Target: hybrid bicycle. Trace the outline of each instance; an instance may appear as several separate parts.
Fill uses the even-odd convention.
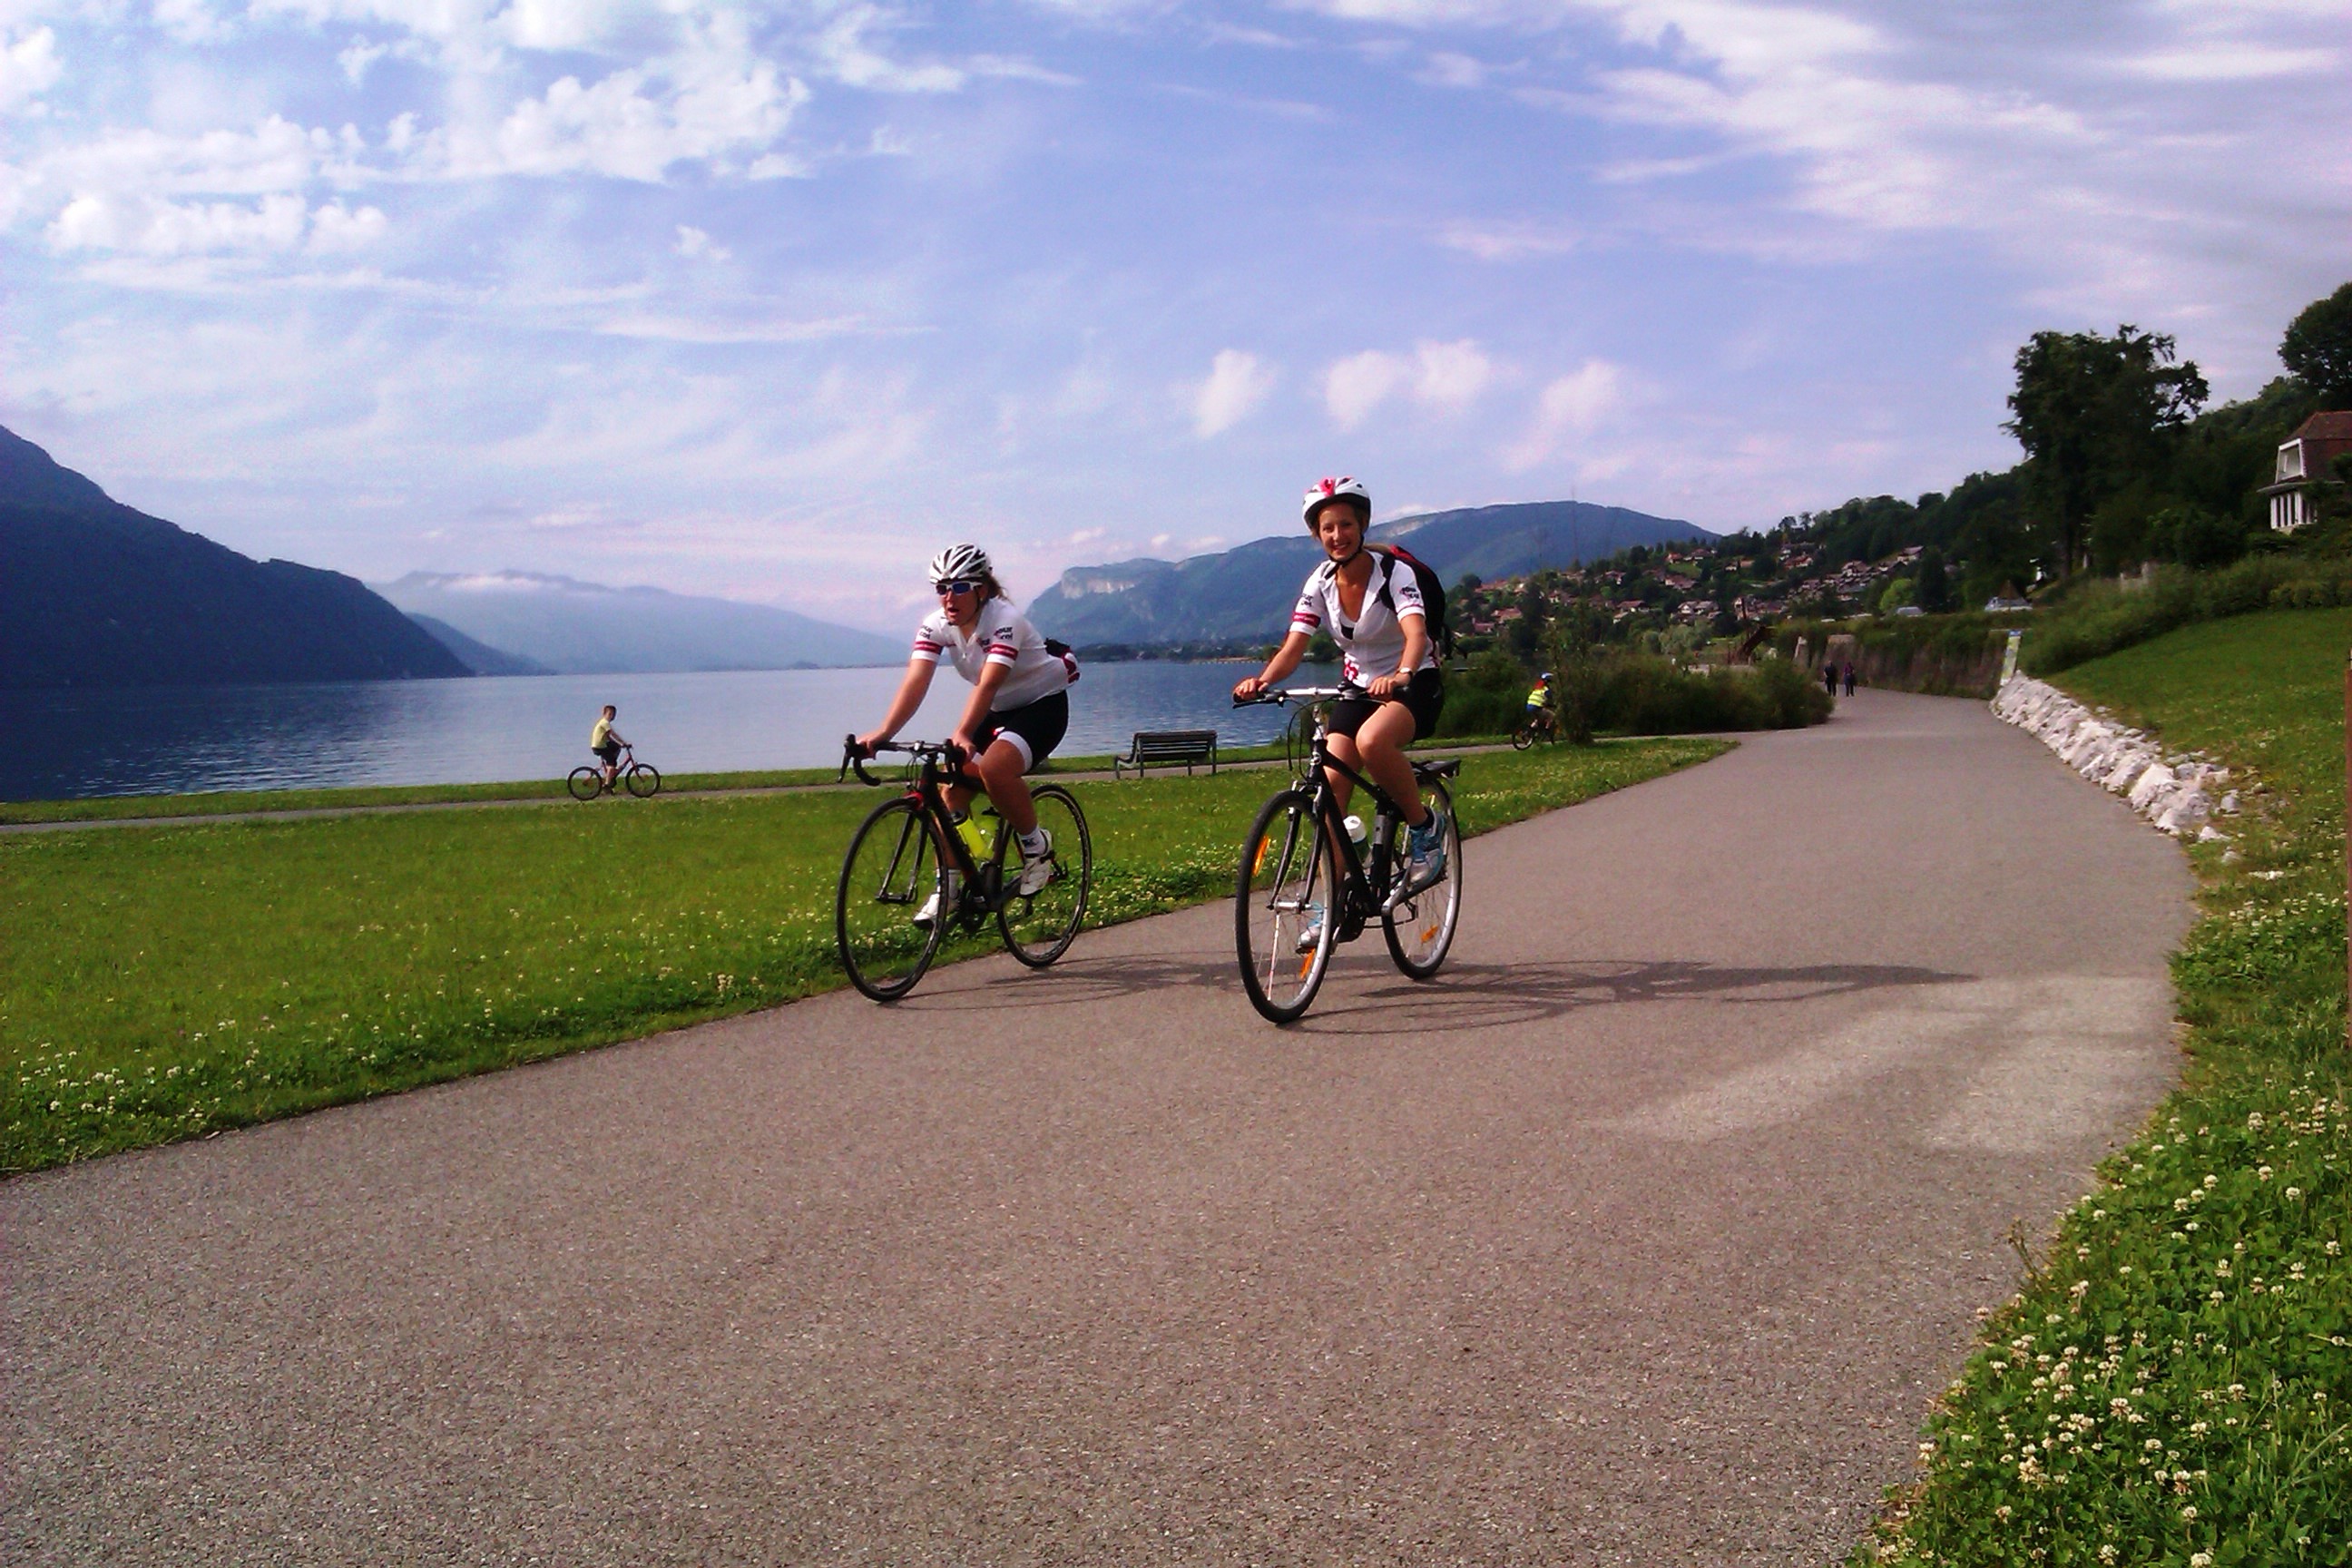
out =
[[[1091,840],[1085,816],[1076,798],[1060,785],[1042,784],[1031,789],[1039,822],[1051,837],[1049,879],[1032,895],[1017,891],[1023,868],[1016,837],[980,795],[972,800],[973,821],[994,821],[993,840],[983,858],[968,840],[950,811],[943,791],[964,778],[961,749],[936,742],[883,742],[875,751],[906,753],[917,768],[903,795],[877,807],[856,829],[845,858],[836,892],[836,941],[844,968],[858,991],[877,1002],[893,1002],[912,991],[949,935],[975,933],[992,917],[1009,952],[1028,968],[1045,968],[1065,953],[1083,922],[1091,887]],[[842,770],[871,786],[883,783],[867,772],[853,735],[845,740]]]
[[[1270,1021],[1289,1024],[1304,1015],[1319,989],[1337,943],[1356,939],[1376,919],[1398,969],[1415,981],[1432,980],[1444,962],[1457,926],[1463,875],[1459,826],[1447,782],[1459,774],[1459,759],[1412,763],[1424,803],[1444,814],[1444,866],[1433,879],[1417,884],[1411,879],[1403,812],[1371,779],[1332,758],[1326,704],[1361,692],[1347,686],[1272,690],[1235,704],[1306,702],[1317,705],[1312,746],[1296,781],[1262,805],[1244,846],[1235,885],[1235,932],[1243,984],[1255,1008]],[[1331,787],[1328,770],[1336,770],[1369,794],[1374,819],[1360,851]]]
[[[583,765],[572,770],[567,780],[567,789],[575,800],[590,801],[605,793],[616,793],[624,787],[631,796],[646,799],[658,792],[662,779],[656,768],[635,759],[633,748],[624,745],[623,753],[625,760],[617,765],[614,783],[606,784],[601,766]]]

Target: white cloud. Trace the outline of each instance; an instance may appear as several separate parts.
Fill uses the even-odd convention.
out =
[[[452,133],[447,173],[459,177],[584,173],[654,184],[675,163],[762,149],[780,136],[808,93],[798,80],[779,81],[775,67],[762,60],[738,74],[724,70],[693,70],[675,91],[665,92],[646,70],[620,70],[590,86],[569,75],[552,84],[542,97],[519,103],[490,136]]]
[[[1507,465],[1516,471],[1524,471],[1542,464],[1558,455],[1566,440],[1589,434],[1622,404],[1624,374],[1616,364],[1597,358],[1587,360],[1577,371],[1549,382],[1541,392],[1530,426],[1523,438],[1505,455]]]
[[[1334,425],[1343,432],[1355,429],[1385,401],[1402,389],[1425,406],[1457,414],[1477,400],[1496,378],[1496,365],[1474,339],[1450,342],[1421,342],[1411,357],[1370,349],[1334,363],[1324,374],[1324,401]]]
[[[945,92],[959,89],[966,80],[964,71],[940,63],[909,66],[892,59],[868,42],[866,34],[886,25],[888,19],[877,6],[858,4],[845,10],[814,41],[814,51],[832,77],[846,85],[876,91],[909,93]]]
[[[47,230],[51,245],[60,251],[90,250],[133,251],[155,257],[229,252],[283,252],[297,249],[304,239],[308,216],[304,202],[297,195],[272,195],[249,206],[236,203],[177,204],[156,198],[85,195],[70,200]]]
[[[1325,372],[1324,389],[1326,406],[1335,426],[1341,431],[1353,431],[1403,383],[1408,368],[1401,356],[1370,349],[1335,363]]]
[[[2240,42],[2178,48],[2143,55],[2126,62],[2126,70],[2158,81],[2191,83],[2259,80],[2341,71],[2342,58],[2336,51],[2321,48],[2283,48]]]
[[[1419,79],[1428,85],[1457,89],[1473,89],[1483,85],[1486,79],[1486,69],[1480,61],[1465,55],[1449,51],[1439,51],[1431,55]]]
[[[1475,401],[1495,377],[1495,366],[1475,341],[1466,340],[1447,343],[1424,342],[1417,346],[1413,393],[1423,404],[1458,413]]]
[[[63,69],[56,53],[54,32],[43,26],[17,38],[0,41],[0,114],[14,113],[20,105],[30,103],[55,84]]]
[[[731,257],[731,250],[725,247],[715,244],[707,231],[692,226],[679,225],[677,229],[675,253],[683,258],[706,259],[716,262],[729,260]]]
[[[1226,349],[1215,355],[1209,376],[1201,384],[1193,398],[1194,426],[1199,436],[1206,439],[1227,431],[1259,406],[1271,393],[1277,380],[1276,371],[1248,352]]]
[[[374,61],[390,52],[388,46],[356,40],[336,55],[337,61],[350,83],[355,87],[362,85],[368,71]]]
[[[388,219],[379,208],[369,205],[348,210],[341,200],[320,205],[310,214],[310,231],[307,249],[313,254],[339,254],[364,249],[383,237],[388,227]]]

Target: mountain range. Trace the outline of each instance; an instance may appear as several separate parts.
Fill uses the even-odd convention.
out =
[[[1025,607],[1040,629],[1079,647],[1220,645],[1275,640],[1286,626],[1289,608],[1321,552],[1303,528],[1292,534],[1262,538],[1223,552],[1171,562],[1149,558],[1070,569]],[[1626,547],[1711,540],[1713,533],[1685,521],[1592,503],[1552,501],[1494,505],[1413,515],[1377,524],[1370,538],[1404,546],[1452,584],[1467,574],[1492,580],[1605,558]]]
[[[463,677],[469,668],[421,628],[352,577],[280,560],[261,562],[110,499],[96,482],[55,462],[40,447],[0,428],[0,688],[193,685]]]
[[[640,587],[615,588],[559,575],[506,571],[471,574],[413,573],[374,589],[483,673],[521,673],[526,668],[487,669],[481,662],[488,655],[519,667],[559,674],[765,669],[900,664],[908,652],[904,641],[831,624],[774,607]]]

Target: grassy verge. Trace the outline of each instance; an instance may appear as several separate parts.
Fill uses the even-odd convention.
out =
[[[852,828],[887,793],[854,790],[599,803],[562,811],[485,809],[9,837],[0,842],[0,1170],[19,1171],[193,1135],[636,1036],[659,1026],[758,1007],[839,984],[831,929],[834,878]],[[1255,773],[1077,785],[1096,837],[1095,923],[1131,919],[1228,892],[1236,842],[1274,779]],[[1466,826],[1486,829],[1705,760],[1725,747],[1695,739],[1480,754],[1466,761],[1457,794]]]
[[[2207,1568],[2352,1562],[2352,1270],[2343,1252],[2352,1235],[2352,1065],[2346,1045],[2343,671],[2352,612],[2263,613],[2196,626],[2071,670],[2063,685],[2179,747],[2210,752],[2261,786],[2231,847],[2196,850],[2204,915],[2173,963],[2189,1061],[2181,1085],[2137,1141],[2105,1163],[2097,1189],[2062,1220],[2052,1252],[2016,1300],[1988,1321],[1983,1342],[1929,1421],[1919,1483],[1902,1491],[1856,1564],[2161,1563]]]
[[[424,805],[523,803],[567,798],[564,779],[472,784],[355,787],[117,796],[57,801],[0,802],[0,826],[57,822],[142,820],[247,815],[261,812],[355,809]],[[828,785],[840,782],[835,768],[798,769],[665,774],[662,790],[665,795],[756,791]],[[1220,765],[1280,760],[1286,748],[1278,743],[1220,748]],[[1053,758],[1041,772],[1055,774],[1111,772],[1111,755]],[[1449,739],[1438,751],[1508,742],[1506,733]]]

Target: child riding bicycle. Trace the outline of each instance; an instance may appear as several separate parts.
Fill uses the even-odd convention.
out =
[[[614,787],[620,754],[628,743],[614,727],[617,707],[608,703],[603,708],[601,716],[592,730],[590,750],[601,760],[604,785],[608,791]]]

